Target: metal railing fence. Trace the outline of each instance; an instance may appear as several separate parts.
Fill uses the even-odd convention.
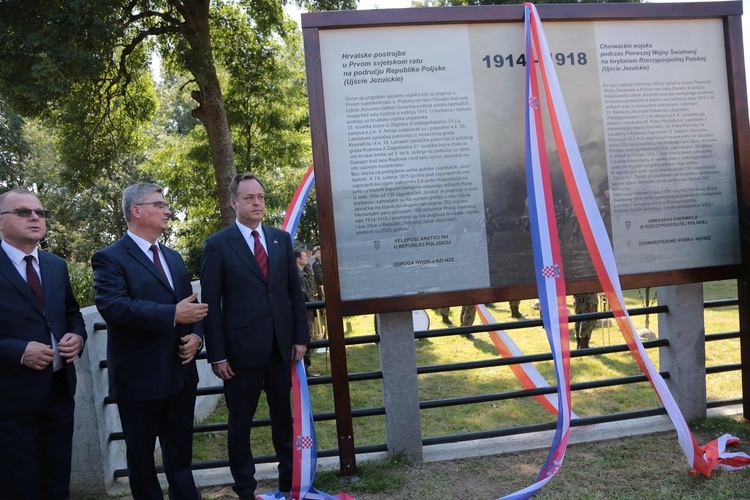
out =
[[[542,388],[423,401],[419,405],[421,410],[525,398],[558,392],[556,385]],[[516,357],[487,359],[476,361],[423,366],[417,366],[417,375],[450,372],[553,360],[551,352]],[[477,432],[423,438],[422,444],[426,446],[521,434],[555,429],[556,422],[494,429]],[[527,319],[513,322],[418,331],[414,332],[415,340],[487,332],[497,330],[510,330],[542,326],[542,319]],[[665,408],[657,407],[647,409],[574,419],[571,427],[626,420],[665,414]],[[571,392],[647,382],[646,375],[636,375],[570,384]],[[595,356],[629,351],[626,344],[616,344],[607,346],[571,351],[571,358]],[[611,310],[570,316],[570,323],[591,320],[606,320],[614,317]],[[346,338],[345,345],[350,346],[379,343],[379,335],[352,335]],[[383,374],[379,371],[349,373],[348,378],[349,383],[383,379]],[[385,407],[352,409],[351,419],[385,415]],[[643,315],[668,312],[668,306],[661,305],[627,310],[632,317]],[[229,466],[227,459],[195,462],[191,465],[195,471]],[[741,363],[728,363],[706,367],[706,373],[710,374],[741,370]],[[195,424],[194,433],[225,431],[228,423]],[[739,338],[739,331],[706,334],[705,341],[710,342]],[[703,308],[713,308],[738,306],[738,299],[706,301]],[[357,454],[387,451],[386,443],[354,447]],[[707,401],[708,408],[713,408],[741,403],[743,398]],[[198,389],[198,396],[223,394],[223,386],[217,385]],[[308,379],[309,386],[332,384],[332,376],[320,376]],[[644,348],[651,349],[670,346],[668,340],[643,341]],[[335,412],[314,413],[315,422],[336,420]],[[338,457],[338,448],[318,450],[318,457]],[[255,463],[275,463],[275,455],[255,456]],[[309,349],[328,348],[328,339],[310,342]],[[253,427],[270,427],[270,419],[264,418],[253,421]],[[122,432],[112,432],[109,436],[110,441],[125,439]],[[307,309],[321,309],[325,307],[324,302],[310,302]],[[116,478],[127,477],[127,469],[117,469],[114,474]],[[94,331],[106,330],[105,323],[95,323]],[[102,370],[107,368],[106,360],[101,360],[99,365]],[[669,372],[659,372],[664,379],[670,379]],[[110,397],[105,397],[103,404],[114,404]],[[200,359],[205,359],[205,351],[198,355]]]

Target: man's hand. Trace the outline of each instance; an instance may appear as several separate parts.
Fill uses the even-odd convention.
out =
[[[183,365],[190,363],[198,352],[201,344],[200,338],[197,335],[191,334],[180,338],[181,345],[178,348],[178,355],[181,360]]]
[[[175,315],[175,322],[179,324],[190,324],[195,323],[203,319],[207,315],[208,305],[196,302],[198,294],[195,291],[192,295],[184,299],[177,304]]]
[[[222,361],[217,363],[212,363],[212,369],[215,375],[222,380],[227,380],[233,378],[234,374],[228,361]]]
[[[307,345],[294,344],[292,352],[292,360],[293,362],[302,360],[307,350]]]
[[[30,341],[25,348],[22,360],[22,365],[35,370],[42,370],[48,366],[53,361],[54,355],[54,351],[51,346],[34,341]]]
[[[58,343],[58,350],[60,357],[66,360],[66,362],[71,363],[77,358],[83,346],[83,340],[79,335],[69,332],[64,335],[62,339]]]

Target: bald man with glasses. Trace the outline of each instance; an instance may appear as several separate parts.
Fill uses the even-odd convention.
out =
[[[84,322],[72,289],[65,261],[37,247],[46,234],[46,220],[50,215],[33,192],[17,189],[0,194],[0,298],[0,424],[0,497],[11,499],[69,499],[76,373],[73,362],[78,356],[87,337]]]

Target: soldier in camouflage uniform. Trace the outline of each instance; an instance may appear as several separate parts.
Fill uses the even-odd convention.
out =
[[[323,268],[321,258],[321,251],[320,246],[313,247],[313,261],[312,266],[314,278],[315,301],[324,301],[325,299],[323,287]],[[314,340],[319,340],[325,338],[324,330],[325,331],[326,320],[325,309],[318,309],[315,313],[317,317],[316,326],[315,330],[311,331]]]
[[[474,305],[464,305],[461,309],[460,318],[461,326],[470,326],[474,323],[476,315],[476,309]],[[462,334],[462,336],[468,339],[472,339],[474,335],[470,334]]]
[[[315,278],[313,269],[312,264],[313,259],[312,255],[313,255],[312,249],[309,245],[305,244],[303,246],[307,258],[307,262],[304,267],[304,272],[306,273],[311,289],[315,292]],[[311,301],[317,300],[314,292]]]
[[[312,266],[314,277],[315,295],[315,299],[319,301],[324,301],[323,286],[323,268],[321,260],[321,251],[320,246],[313,247],[313,252],[314,260]]]
[[[598,299],[597,294],[592,293],[574,295],[574,314],[581,314],[597,312],[598,308]],[[575,323],[575,328],[577,344],[577,349],[589,348],[589,342],[593,331],[596,325],[596,320],[588,320],[586,321],[580,321]]]
[[[297,247],[294,252],[295,254],[299,278],[302,290],[305,297],[305,302],[311,302],[315,300],[314,295],[315,295],[313,282],[311,282],[305,269],[308,264],[308,258],[304,247]],[[313,333],[314,319],[314,315],[313,311],[309,310],[307,312],[309,331]],[[310,359],[310,350],[308,349],[305,355],[304,360],[306,368],[309,368],[311,362]],[[310,373],[309,376],[317,376],[317,375]]]
[[[443,307],[438,309],[441,316],[443,323],[447,325],[451,325],[453,324],[449,317],[450,308],[448,307]]]
[[[520,304],[521,300],[517,300],[513,301],[509,301],[509,304],[512,318],[517,319],[521,319],[526,317],[526,315],[520,312],[519,309]]]

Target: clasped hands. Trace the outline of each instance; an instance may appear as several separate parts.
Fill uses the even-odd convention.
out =
[[[192,324],[202,320],[207,315],[208,305],[197,302],[198,293],[194,292],[193,294],[179,302],[176,306],[175,313],[175,324]],[[187,364],[191,362],[200,349],[202,342],[199,336],[193,334],[180,337],[180,344],[178,348],[178,355],[183,364]]]
[[[27,344],[22,357],[22,365],[35,370],[42,370],[52,363],[54,356],[54,351],[51,345],[33,341]],[[83,340],[78,334],[68,332],[64,335],[57,345],[60,357],[68,363],[73,362],[78,356],[83,346]]]
[[[194,334],[190,334],[185,336],[180,337],[180,344],[178,348],[178,355],[183,365],[191,362],[201,347],[202,341],[198,335]]]

